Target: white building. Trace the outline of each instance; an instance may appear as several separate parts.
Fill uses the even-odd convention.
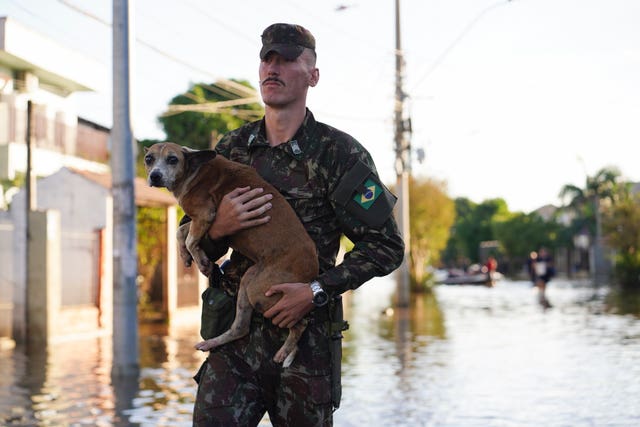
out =
[[[63,166],[67,166],[104,172],[108,170],[105,164],[82,160],[76,143],[78,123],[78,116],[74,102],[69,95],[74,92],[103,90],[108,85],[107,72],[103,65],[66,48],[6,17],[0,17],[0,179],[14,179],[17,173],[25,173],[27,163],[27,106],[29,100],[33,104],[32,127],[32,143],[34,148],[32,166],[36,176],[47,176]]]
[[[45,342],[78,334],[110,334],[112,306],[112,218],[111,179],[109,173],[109,129],[79,118],[71,94],[78,91],[102,90],[108,83],[104,66],[48,39],[6,17],[0,17],[0,181],[6,183],[23,177],[27,169],[27,122],[31,122],[30,136],[32,175],[39,178],[33,192],[37,212],[29,222],[29,253],[27,257],[27,197],[23,188],[10,203],[4,197],[16,191],[5,186],[0,204],[0,345],[40,334]],[[177,291],[178,278],[176,271],[176,251],[166,250],[163,292],[166,315],[175,314],[181,301]],[[175,200],[167,193],[148,187],[143,180],[136,180],[136,201],[138,205],[166,207],[175,224]],[[167,232],[173,245],[175,226],[168,220]],[[203,285],[200,277],[195,289]]]

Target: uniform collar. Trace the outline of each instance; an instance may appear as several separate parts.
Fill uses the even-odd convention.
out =
[[[304,120],[302,124],[290,141],[276,146],[282,149],[291,156],[297,159],[302,159],[309,150],[312,143],[311,135],[312,135],[317,123],[311,111],[307,108]],[[261,147],[269,146],[266,136],[265,123],[264,117],[259,123],[255,130],[248,137],[247,145],[249,149]]]

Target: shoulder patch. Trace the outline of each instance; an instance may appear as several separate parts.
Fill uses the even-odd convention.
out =
[[[382,184],[377,176],[368,165],[359,160],[343,177],[331,197],[336,203],[344,208],[355,217],[359,220],[370,226],[379,227],[388,219],[393,209],[397,198]]]

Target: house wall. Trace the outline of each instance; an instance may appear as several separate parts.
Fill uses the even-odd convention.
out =
[[[12,242],[13,242],[13,225],[9,211],[0,211],[0,337],[10,337],[12,333],[13,288],[14,284],[13,275],[13,266],[14,258]]]
[[[106,164],[109,160],[109,129],[103,128],[91,123],[85,121],[79,118],[77,129],[76,156],[92,161]]]
[[[36,189],[38,210],[56,210],[60,213],[61,247],[60,261],[62,279],[60,289],[61,308],[67,312],[60,313],[70,319],[66,326],[88,328],[97,328],[101,314],[100,305],[111,302],[109,295],[105,300],[104,291],[109,292],[111,284],[103,281],[111,279],[110,273],[104,271],[104,240],[101,236],[102,230],[110,230],[111,198],[107,189],[64,168],[54,174],[39,180]],[[26,283],[26,239],[18,237],[26,235],[25,202],[25,192],[21,191],[13,199],[11,207],[11,216],[14,226],[13,253],[13,282],[14,286],[13,303],[13,331],[19,334],[24,332],[24,318]],[[111,322],[107,319],[108,323],[102,322],[102,326],[111,329]]]
[[[42,104],[35,103],[33,114],[33,143],[34,149],[32,161],[34,175],[39,176],[48,176],[64,166],[104,173],[108,172],[108,130],[90,126],[86,122],[79,125],[74,111],[64,102],[59,102],[54,95],[40,96]],[[22,94],[0,94],[0,135],[0,179],[14,179],[17,173],[22,173],[26,171],[27,158],[26,131],[28,98]]]

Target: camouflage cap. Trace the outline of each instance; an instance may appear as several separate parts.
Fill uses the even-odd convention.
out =
[[[266,28],[262,34],[262,48],[260,52],[260,58],[264,59],[269,52],[275,51],[287,59],[291,60],[295,59],[303,52],[304,48],[309,48],[315,53],[315,39],[311,33],[306,29],[299,25],[280,23],[275,23]]]

